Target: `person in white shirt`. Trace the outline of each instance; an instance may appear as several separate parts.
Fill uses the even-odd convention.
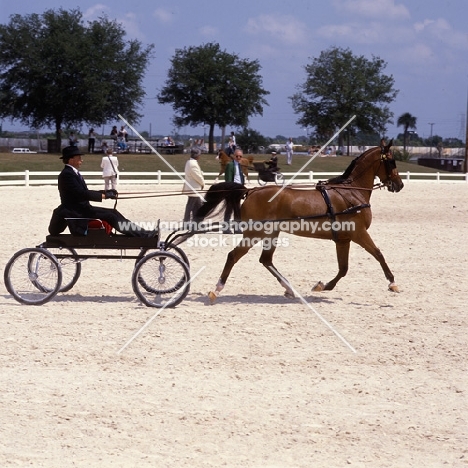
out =
[[[106,153],[102,158],[101,167],[103,170],[102,176],[104,180],[105,190],[109,190],[112,189],[116,190],[117,186],[118,167],[119,163],[117,157],[113,155],[113,151],[109,148]]]
[[[191,149],[191,158],[186,162],[184,171],[185,181],[182,192],[187,194],[188,198],[185,210],[183,222],[189,222],[195,220],[195,214],[201,206],[203,202],[202,196],[199,191],[203,190],[205,182],[203,173],[199,165],[198,161],[201,153],[199,149]]]

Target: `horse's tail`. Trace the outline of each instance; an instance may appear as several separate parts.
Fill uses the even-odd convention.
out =
[[[241,200],[248,189],[241,184],[233,182],[222,182],[217,184],[212,185],[205,195],[205,203],[200,208],[195,215],[197,220],[201,221],[214,212],[214,211],[223,200],[226,204],[226,208],[231,207],[235,215],[240,215],[240,204]]]

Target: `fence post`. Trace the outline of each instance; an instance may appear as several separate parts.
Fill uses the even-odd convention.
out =
[[[466,173],[465,174],[465,181],[468,182],[468,172]]]
[[[28,187],[29,187],[29,170],[25,170],[25,186]]]
[[[313,171],[309,171],[309,181],[312,182],[313,182],[314,174],[313,176]]]
[[[436,174],[436,181],[439,182],[440,182],[440,174],[438,171]]]
[[[406,180],[409,181],[410,179],[410,171],[407,171],[406,174]]]
[[[161,185],[161,170],[158,170],[157,181],[157,185]]]

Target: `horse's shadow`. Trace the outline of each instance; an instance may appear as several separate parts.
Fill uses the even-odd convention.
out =
[[[259,304],[263,305],[268,304],[280,305],[297,304],[303,303],[300,298],[289,298],[279,295],[237,294],[239,295],[222,295],[217,298],[216,303],[222,305],[227,304],[231,305],[236,303],[245,304]],[[334,297],[333,299],[311,295],[312,296],[301,296],[307,303],[314,304],[318,304],[322,303],[327,304],[333,304],[337,301]],[[203,303],[210,306],[210,302],[207,295],[199,293],[193,293],[184,300],[184,303],[190,302],[197,303]]]

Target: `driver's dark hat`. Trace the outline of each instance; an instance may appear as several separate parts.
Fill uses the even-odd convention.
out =
[[[78,155],[85,155],[82,151],[81,152],[77,146],[68,146],[62,149],[62,156],[60,156],[60,159],[67,161],[71,158]]]

